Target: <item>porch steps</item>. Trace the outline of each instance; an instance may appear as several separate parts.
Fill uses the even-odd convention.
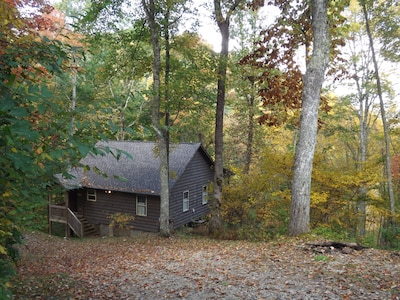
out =
[[[79,214],[75,213],[77,217],[80,221],[82,225],[83,229],[83,237],[86,237],[98,235],[98,233],[94,226],[90,223],[88,221],[84,216]]]

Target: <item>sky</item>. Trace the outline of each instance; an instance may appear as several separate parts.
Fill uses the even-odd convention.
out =
[[[214,51],[219,52],[221,48],[221,35],[218,26],[212,18],[212,9],[207,11],[199,4],[199,18],[200,24],[199,33],[206,42],[213,46]],[[278,9],[271,7],[264,7],[259,10],[261,24],[266,27],[269,24],[277,17]],[[230,41],[230,50],[231,50],[238,45],[232,38]],[[199,3],[204,1],[199,0]]]

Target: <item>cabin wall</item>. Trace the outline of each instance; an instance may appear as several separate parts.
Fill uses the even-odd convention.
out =
[[[151,232],[157,232],[159,229],[159,222],[160,202],[159,197],[151,196],[147,196],[147,216],[136,216],[136,194],[112,191],[111,194],[104,190],[96,190],[96,201],[91,201],[87,200],[87,189],[81,189],[78,194],[78,211],[92,224],[99,227],[102,225],[108,225],[111,220],[107,217],[116,213],[128,213],[133,215],[135,219],[128,224],[133,226],[132,230],[137,230]]]
[[[213,181],[214,174],[210,164],[204,158],[201,152],[197,151],[193,158],[189,163],[185,171],[172,188],[170,192],[170,218],[175,229],[194,220],[201,218],[209,212],[209,208],[207,204],[202,204],[202,187]],[[189,191],[189,211],[183,212],[183,191]]]

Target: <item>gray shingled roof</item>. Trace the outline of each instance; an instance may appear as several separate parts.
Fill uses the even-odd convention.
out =
[[[160,182],[159,175],[160,165],[159,158],[157,154],[157,143],[153,142],[129,141],[109,141],[107,142],[97,142],[96,147],[102,149],[108,147],[114,154],[119,150],[128,153],[131,157],[127,156],[122,152],[118,160],[114,155],[110,153],[103,155],[89,155],[80,161],[85,165],[90,166],[90,171],[85,171],[81,168],[75,168],[68,172],[76,178],[72,179],[59,178],[61,183],[65,188],[70,189],[82,187],[87,187],[107,190],[160,195]],[[182,175],[188,164],[199,149],[211,165],[212,160],[202,147],[200,143],[181,143],[170,145],[170,174],[173,174],[170,179],[170,188],[176,181]],[[96,166],[103,174],[107,174],[107,177],[94,171]]]

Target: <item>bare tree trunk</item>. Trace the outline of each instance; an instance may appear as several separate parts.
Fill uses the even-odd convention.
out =
[[[224,110],[226,86],[226,76],[229,41],[229,22],[220,22],[219,25],[222,37],[222,46],[219,60],[218,75],[218,88],[216,114],[215,135],[215,159],[214,182],[214,193],[210,203],[210,207],[211,215],[209,225],[209,232],[213,234],[217,233],[221,227],[221,207],[222,201],[223,179],[223,124]]]
[[[247,96],[248,112],[248,128],[246,145],[245,162],[244,170],[244,174],[248,174],[249,172],[252,158],[253,150],[252,152],[253,147],[254,131],[254,120],[255,110],[254,106],[255,98],[253,94]],[[254,83],[252,85],[254,88]]]
[[[360,125],[360,153],[359,162],[361,162],[358,167],[361,171],[364,170],[367,157],[368,130],[367,125],[367,119],[369,115],[369,109],[368,97],[362,91],[358,76],[355,76],[355,81],[356,81],[358,97],[359,105],[358,117]],[[357,235],[361,237],[365,236],[366,230],[366,204],[367,188],[364,184],[360,189],[360,193],[359,198],[357,205],[358,214]],[[355,74],[357,71],[356,62],[353,62],[354,66]]]
[[[72,116],[71,120],[70,129],[70,136],[73,136],[75,131],[75,114],[77,98],[77,92],[76,94],[77,84],[77,66],[75,62],[75,65],[71,67],[72,73],[72,89],[71,108]]]
[[[142,0],[142,5],[145,11],[151,32],[151,41],[153,49],[153,83],[152,116],[152,125],[156,133],[158,140],[158,150],[160,161],[160,179],[161,183],[160,198],[160,236],[170,236],[169,213],[169,177],[168,154],[168,142],[167,142],[160,125],[160,104],[161,100],[160,98],[161,82],[160,78],[161,68],[161,59],[159,41],[159,33],[158,26],[155,19],[155,5],[153,0],[145,1],[147,0]]]
[[[393,189],[393,185],[391,164],[390,143],[389,131],[387,122],[386,115],[382,93],[382,89],[380,80],[379,71],[374,46],[373,39],[370,28],[370,24],[367,11],[366,6],[365,0],[361,1],[366,27],[366,31],[368,36],[372,58],[374,66],[375,76],[377,87],[378,96],[380,101],[380,109],[384,132],[385,145],[386,157],[386,173],[388,184],[388,188],[390,207],[391,215],[393,216],[395,212],[395,201]]]
[[[312,167],[316,142],[318,126],[318,111],[320,100],[320,94],[325,75],[325,73],[329,60],[330,49],[329,30],[327,14],[327,0],[311,0],[312,10],[313,48],[312,56],[307,64],[306,73],[304,77],[304,85],[302,97],[302,107],[300,125],[299,138],[296,149],[292,190],[292,196],[289,227],[289,233],[292,235],[298,235],[309,232],[310,212],[310,198]]]
[[[223,16],[221,4],[221,0],[214,0],[214,11],[216,20],[222,37],[221,50],[219,58],[218,75],[218,84],[217,99],[215,133],[215,159],[214,182],[214,192],[209,205],[211,214],[209,224],[209,234],[216,234],[220,229],[222,224],[221,215],[222,194],[223,186],[223,122],[226,87],[226,75],[228,58],[229,44],[229,29],[230,17],[236,9],[238,5],[242,0],[234,0],[225,17]]]

